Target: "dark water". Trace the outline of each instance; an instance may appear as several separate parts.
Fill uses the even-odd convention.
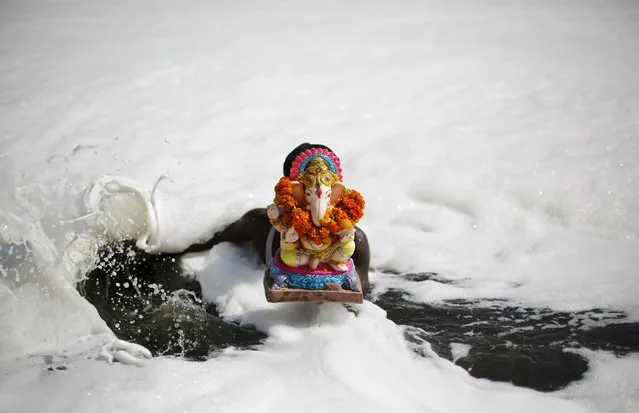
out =
[[[413,344],[417,354],[423,355],[420,344],[427,342],[438,355],[453,361],[451,342],[470,345],[469,354],[455,361],[475,377],[505,382],[542,391],[553,391],[581,378],[588,368],[588,363],[583,357],[571,351],[580,348],[608,350],[620,355],[639,351],[639,324],[623,322],[625,315],[621,312],[597,310],[574,313],[555,312],[545,309],[516,307],[501,301],[450,301],[438,306],[412,302],[404,291],[391,290],[371,300],[387,311],[388,318],[398,324],[406,326],[405,339]],[[256,348],[266,337],[263,333],[223,321],[213,306],[202,303],[200,284],[181,270],[178,256],[148,255],[130,243],[112,246],[100,252],[99,264],[78,287],[82,295],[96,307],[100,315],[120,338],[144,345],[156,355],[177,355],[194,360],[205,360],[225,347]],[[417,283],[424,281],[448,282],[432,273],[394,275]]]
[[[455,362],[469,371],[475,377],[508,382],[542,391],[549,391],[561,389],[571,382],[582,378],[588,367],[587,360],[572,351],[581,348],[612,351],[620,356],[639,351],[639,324],[622,322],[625,316],[622,312],[597,310],[569,313],[552,311],[548,309],[515,307],[503,301],[476,302],[461,300],[449,301],[437,306],[411,302],[408,295],[401,291],[391,290],[381,295],[375,302],[387,311],[388,318],[400,325],[410,326],[406,333],[407,340],[417,343],[427,340],[436,353],[452,361],[451,343],[459,343],[471,346],[468,355]],[[435,278],[435,274],[419,274],[397,275],[418,281]]]
[[[184,274],[180,266],[179,257],[150,255],[138,249],[131,242],[112,246],[99,252],[99,264],[78,287],[81,294],[96,307],[100,315],[119,338],[146,346],[154,355],[179,355],[192,360],[203,360],[225,347],[251,348],[259,344],[266,336],[260,332],[223,321],[218,315],[214,306],[207,306],[201,299],[201,288],[198,282]]]

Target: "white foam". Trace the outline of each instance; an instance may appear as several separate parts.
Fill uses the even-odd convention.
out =
[[[461,358],[462,358],[466,357],[469,353],[471,348],[471,346],[466,344],[460,343],[450,343],[450,346],[452,354],[453,363],[454,363]]]
[[[636,411],[639,398],[639,389],[636,384],[639,380],[639,357],[635,354],[619,357],[608,352],[582,350],[578,352],[589,359],[589,369],[584,380],[572,384],[562,391],[567,397],[585,400],[585,405],[593,412],[619,413]]]
[[[626,311],[634,321],[639,319],[636,276],[639,223],[638,105],[639,37],[634,35],[636,4],[589,1],[527,5],[496,2],[353,2],[265,3],[248,11],[238,4],[217,5],[196,1],[178,10],[170,1],[157,1],[152,9],[137,1],[114,5],[56,2],[34,4],[28,0],[7,4],[0,16],[1,99],[0,104],[0,228],[3,241],[31,243],[34,258],[0,284],[0,351],[4,360],[41,351],[56,351],[81,338],[110,333],[95,311],[74,291],[104,236],[135,236],[147,251],[179,251],[250,209],[270,203],[285,153],[304,140],[330,145],[343,160],[346,184],[360,190],[368,200],[363,226],[372,245],[374,266],[404,272],[435,272],[452,283],[410,282],[379,272],[371,274],[378,293],[392,287],[407,290],[415,301],[494,298],[570,311],[606,308]],[[388,411],[391,406],[410,411],[506,411],[526,405],[557,412],[577,409],[571,402],[630,411],[639,404],[631,391],[624,403],[614,404],[614,389],[601,385],[601,392],[546,395],[473,379],[454,365],[434,356],[423,361],[407,351],[400,331],[370,304],[356,318],[340,309],[265,303],[256,257],[225,245],[212,251],[198,272],[206,298],[216,303],[225,319],[256,325],[271,335],[259,352],[226,351],[221,358],[198,364],[162,357],[137,370],[82,359],[98,353],[102,344],[69,350],[69,371],[39,378],[41,365],[22,360],[2,379],[6,411],[72,411],[287,410]],[[105,175],[115,182],[115,197],[107,199],[89,190],[90,203],[83,202],[83,191]],[[302,387],[290,405],[276,389],[293,382]],[[632,362],[626,359],[607,364],[611,374]],[[98,226],[95,217],[111,217]],[[153,191],[160,176],[169,177]]]

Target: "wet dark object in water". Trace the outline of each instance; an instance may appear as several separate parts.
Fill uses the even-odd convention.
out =
[[[391,290],[377,297],[375,303],[387,311],[388,318],[400,325],[412,326],[407,332],[407,340],[414,342],[421,340],[427,341],[438,355],[453,361],[451,343],[459,343],[471,346],[468,354],[455,361],[475,377],[507,382],[542,391],[552,391],[560,389],[573,381],[581,379],[588,368],[588,361],[570,349],[582,348],[611,351],[620,356],[639,351],[639,323],[622,323],[626,315],[620,312],[597,310],[570,313],[552,311],[548,309],[514,307],[506,302],[498,300],[478,302],[463,300],[446,301],[442,306],[411,302],[405,291]],[[396,275],[411,281],[439,281],[438,274],[422,273],[418,274]],[[594,324],[605,324],[595,327],[589,327]],[[421,354],[417,346],[416,351]]]
[[[217,315],[214,306],[206,306],[201,299],[201,287],[198,281],[185,275],[180,266],[179,257],[170,255],[150,255],[139,249],[131,242],[111,246],[100,251],[97,266],[78,287],[79,292],[98,310],[100,315],[119,338],[145,346],[155,355],[178,355],[190,359],[201,360],[226,347],[250,348],[260,343],[267,336],[257,331],[226,322]]]

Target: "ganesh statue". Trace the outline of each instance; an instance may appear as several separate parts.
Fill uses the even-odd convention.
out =
[[[347,189],[342,182],[342,169],[337,155],[326,149],[315,148],[306,150],[297,156],[292,164],[289,177],[282,177],[275,187],[274,203],[267,207],[267,215],[272,225],[280,233],[280,248],[269,262],[265,277],[265,288],[267,300],[272,302],[291,301],[322,302],[327,301],[362,303],[361,283],[351,258],[355,250],[355,225],[362,217],[365,203],[361,194],[353,189]]]

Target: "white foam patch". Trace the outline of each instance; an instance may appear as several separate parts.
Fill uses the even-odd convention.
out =
[[[450,347],[452,355],[453,360],[453,363],[462,358],[467,357],[472,347],[469,345],[461,343],[450,343]]]
[[[23,192],[11,193],[7,190],[0,216],[0,227],[4,229],[0,235],[0,310],[4,316],[0,318],[0,331],[2,335],[0,342],[0,358],[22,356],[28,351],[59,349],[81,337],[94,334],[109,332],[108,326],[99,317],[94,307],[81,297],[76,288],[76,284],[93,265],[96,257],[97,246],[93,238],[79,235],[72,226],[65,227],[58,219],[59,213],[39,197],[38,188],[31,188],[29,198]],[[5,255],[11,247],[21,251],[19,255]]]
[[[635,268],[639,268],[639,257],[634,253],[639,247],[639,240],[613,240],[597,236],[590,232],[555,230],[549,230],[544,236],[502,235],[487,238],[484,234],[469,233],[460,238],[437,234],[422,237],[423,241],[418,244],[414,235],[407,233],[405,239],[393,241],[402,250],[387,261],[375,263],[380,270],[389,269],[407,273],[436,272],[440,279],[417,282],[408,281],[397,275],[374,274],[375,294],[381,294],[389,288],[403,289],[414,301],[429,302],[440,302],[451,299],[481,300],[487,298],[507,299],[520,305],[546,307],[559,311],[584,311],[596,308],[626,311],[631,319],[638,320],[639,312],[635,298],[639,292],[633,275]]]
[[[639,358],[638,354],[632,354],[621,357],[616,356],[608,352],[581,350],[578,352],[589,359],[589,369],[584,380],[569,386],[560,392],[570,398],[578,398],[584,400],[587,407],[594,412],[607,412],[611,413],[636,412],[639,398]]]
[[[284,155],[302,141],[321,142],[336,150],[345,168],[345,183],[361,191],[368,201],[363,226],[371,241],[374,267],[406,272],[437,272],[444,282],[410,282],[379,272],[371,274],[378,293],[390,288],[404,289],[415,301],[437,302],[457,298],[500,298],[527,305],[574,311],[601,308],[622,310],[638,321],[636,272],[639,226],[638,104],[639,40],[634,19],[638,6],[631,2],[540,2],[532,8],[524,4],[426,1],[382,2],[373,1],[267,2],[249,10],[238,4],[219,5],[195,0],[177,10],[172,2],[105,4],[97,2],[8,2],[0,15],[0,118],[0,237],[5,242],[30,244],[33,257],[0,282],[0,350],[3,361],[2,387],[7,411],[166,411],[195,410],[306,411],[388,411],[390,407],[411,411],[509,411],[516,407],[570,412],[576,404],[631,411],[639,405],[632,391],[622,404],[614,402],[615,387],[599,386],[600,392],[546,395],[478,380],[439,358],[420,360],[405,349],[401,333],[368,303],[358,318],[339,309],[265,303],[256,257],[226,246],[213,250],[197,272],[207,298],[215,302],[226,319],[256,326],[271,334],[267,345],[258,352],[227,351],[223,357],[200,364],[165,358],[153,360],[143,370],[85,360],[102,345],[68,352],[70,371],[40,376],[42,366],[23,357],[38,351],[56,351],[79,339],[111,332],[73,288],[90,266],[97,246],[108,236],[134,236],[150,251],[180,251],[251,209],[271,202]],[[103,225],[82,216],[96,211],[83,202],[83,191],[105,175],[116,179],[115,198],[96,197],[111,218]],[[633,362],[623,358],[593,371],[593,383]],[[289,382],[300,386],[293,405],[273,390]],[[161,175],[167,176],[153,193],[153,188]]]

